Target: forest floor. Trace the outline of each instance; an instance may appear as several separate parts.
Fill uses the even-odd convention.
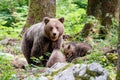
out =
[[[79,59],[80,60],[74,61],[72,62],[76,64],[78,63],[79,64],[84,63],[88,63],[97,62],[103,65],[103,67],[107,69],[110,73],[111,78],[114,80],[116,75],[115,76],[116,72],[116,64],[114,64],[114,62],[109,61],[106,57],[105,55],[101,55],[100,53],[93,52],[93,53]],[[9,54],[13,56],[13,58],[14,56],[13,61],[17,59],[14,58],[23,59],[23,58],[25,59],[21,51],[21,40],[8,38],[7,39],[1,40],[0,43],[0,53]],[[21,79],[25,78],[29,76],[38,76],[38,73],[42,73],[44,69],[43,67],[31,66],[33,67],[29,66],[26,66],[23,70],[22,67],[17,67],[17,68],[14,66],[13,65],[11,62],[11,61],[10,59],[10,63],[7,63],[11,65],[12,68],[13,66],[13,71],[15,71],[16,77],[16,78]],[[110,55],[110,59],[111,58],[114,56],[116,55],[112,55],[112,57]],[[0,75],[3,75],[1,72]],[[9,57],[8,55],[7,59]],[[85,59],[87,60],[82,60]],[[16,64],[18,64],[17,62]],[[7,72],[6,73],[7,75]]]
[[[21,51],[21,40],[8,38],[0,41],[0,60],[1,60],[0,63],[3,63],[1,64],[0,65],[1,66],[0,73],[0,80],[2,79],[3,80],[9,80],[9,76],[15,74],[15,75],[12,80],[24,80],[22,79],[29,77],[27,76],[31,76],[33,77],[39,75],[41,74],[39,73],[43,73],[45,69],[43,68],[45,67],[40,67],[33,65],[28,65],[26,62],[26,58],[25,60],[24,56]],[[10,75],[7,75],[7,69],[8,69],[11,68]],[[9,64],[7,68],[5,67],[4,66],[7,64]],[[5,58],[5,60],[3,60],[1,58],[1,57]],[[2,74],[2,71],[6,72],[4,73],[6,74]],[[7,60],[6,62],[7,59],[9,61],[7,63]],[[5,63],[3,62],[1,61],[4,61],[5,61]],[[2,68],[4,69],[2,70],[1,70]]]

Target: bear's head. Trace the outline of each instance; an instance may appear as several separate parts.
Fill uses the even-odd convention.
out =
[[[66,58],[67,61],[70,62],[71,62],[74,57],[75,57],[76,53],[76,51],[75,53],[76,49],[75,45],[70,44],[66,44],[65,46],[64,44],[64,54]]]
[[[46,35],[48,35],[46,36],[50,38],[49,39],[53,40],[51,41],[56,41],[60,38],[64,31],[64,24],[63,26],[64,18],[63,17],[58,19],[45,17],[43,20],[45,24],[44,30]]]

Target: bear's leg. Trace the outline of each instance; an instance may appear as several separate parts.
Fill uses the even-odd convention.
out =
[[[30,60],[32,60],[32,64],[37,65],[42,65],[42,63],[43,59],[41,59],[38,57],[43,56],[42,53],[43,55],[43,51],[42,48],[39,44],[34,42],[33,46],[31,50],[31,55],[30,56],[31,58],[34,57],[39,59],[37,61],[33,59]],[[44,58],[45,57],[43,57],[43,58]]]
[[[22,50],[25,57],[29,65],[31,62],[30,57],[32,45],[32,42],[27,40],[25,37],[22,42]]]
[[[37,57],[41,55],[38,53],[42,53],[42,52],[39,45],[39,44],[34,42],[33,45],[33,46],[31,50],[31,55],[29,56],[33,57]]]

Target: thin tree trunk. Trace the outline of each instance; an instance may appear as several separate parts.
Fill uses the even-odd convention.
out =
[[[117,40],[119,40],[117,48],[118,50],[118,55],[117,68],[117,73],[116,80],[120,80],[120,31],[119,33],[119,39]],[[120,29],[120,24],[119,26],[119,31]]]
[[[88,0],[87,13],[88,16],[92,15],[93,16],[97,18],[98,20],[101,16],[101,13],[102,15],[100,8],[101,10],[101,0]]]
[[[100,28],[100,35],[103,35],[100,37],[104,39],[109,32],[112,24],[112,18],[115,18],[117,22],[119,19],[119,8],[118,1],[120,0],[101,0],[101,13],[102,11],[101,20],[101,25],[105,26],[103,27],[105,28]]]
[[[88,0],[87,13],[88,16],[93,16],[98,19],[100,20],[102,14],[101,9],[101,0]],[[83,28],[81,32],[83,38],[87,38],[88,37],[91,30],[91,28],[95,27],[94,26],[93,23],[86,23]]]
[[[29,0],[29,9],[27,18],[26,23],[24,26],[22,33],[23,34],[26,30],[26,29],[32,25],[41,21],[42,21],[43,17],[47,17],[45,16],[50,17],[55,17],[56,11],[56,0]]]
[[[119,1],[119,21],[118,34],[118,44],[117,48],[118,52],[118,56],[117,67],[117,73],[116,80],[120,80],[120,0]]]

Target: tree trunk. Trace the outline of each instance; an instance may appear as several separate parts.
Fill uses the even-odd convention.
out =
[[[119,39],[117,40],[119,40],[117,48],[118,50],[118,55],[117,68],[117,73],[116,80],[120,80],[120,30],[119,32],[119,37],[118,35]],[[119,31],[120,29],[120,23],[119,25]]]
[[[101,16],[101,13],[102,15],[100,8],[101,10],[101,0],[88,0],[87,13],[88,16],[92,15],[93,16],[97,18],[98,20]]]
[[[118,52],[118,56],[117,67],[117,73],[116,80],[120,80],[120,0],[119,0],[118,4],[119,2],[119,21],[118,34],[118,44],[117,48]]]
[[[105,27],[100,28],[99,32],[100,36],[100,38],[105,39],[106,35],[109,33],[112,23],[112,18],[115,18],[118,22],[119,18],[118,15],[119,17],[119,8],[118,1],[120,0],[88,0],[87,14],[88,16],[92,15],[93,16],[97,19],[100,20],[100,24]]]
[[[45,16],[50,17],[55,17],[56,11],[56,0],[29,0],[29,9],[27,18],[26,23],[24,26],[23,30],[22,31],[22,35],[26,30],[26,29],[32,25],[41,21],[42,21],[43,17],[47,17]]]
[[[118,1],[120,0],[101,0],[101,13],[102,11],[101,20],[101,25],[105,26],[103,27],[105,28],[100,28],[100,35],[103,35],[100,37],[104,39],[109,32],[112,24],[112,18],[115,18],[117,22],[119,19],[119,8]]]

